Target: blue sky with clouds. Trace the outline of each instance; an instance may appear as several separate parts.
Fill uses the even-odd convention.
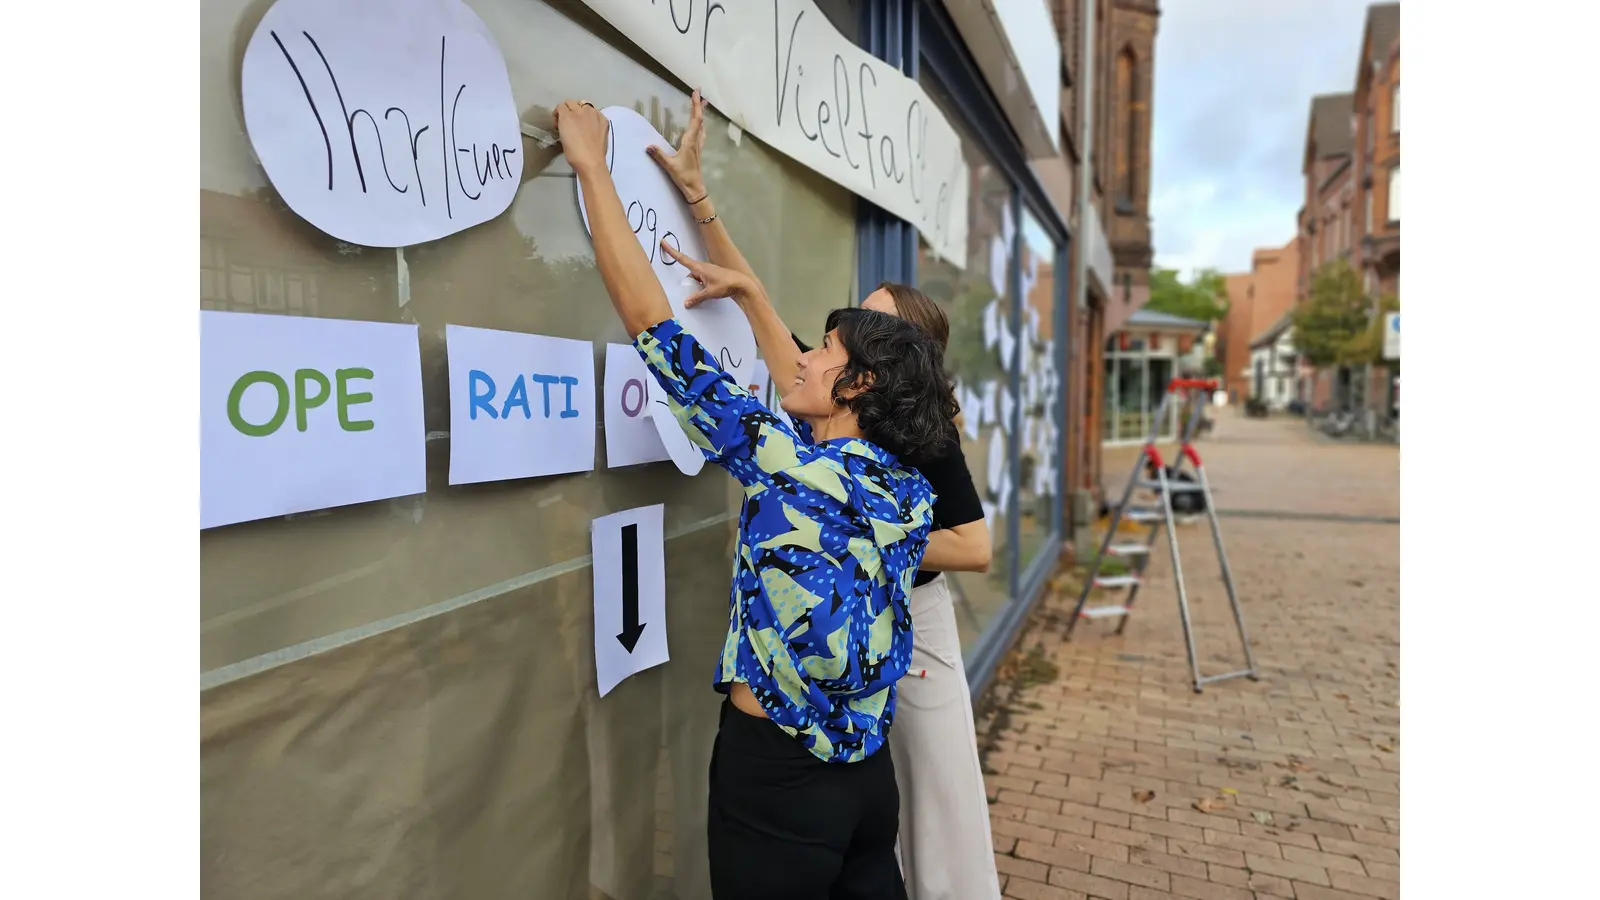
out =
[[[1311,96],[1353,90],[1367,2],[1363,0],[1163,0],[1155,58],[1155,85],[1150,208],[1157,265],[1186,272],[1209,266],[1229,273],[1248,269],[1253,248],[1283,245],[1292,237],[1304,190],[1300,167]]]

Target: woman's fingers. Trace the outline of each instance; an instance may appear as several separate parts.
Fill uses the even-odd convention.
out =
[[[685,266],[691,273],[699,277],[700,261],[688,256],[663,239],[661,243],[662,250],[678,263]]]
[[[727,295],[725,292],[716,291],[709,287],[702,287],[701,289],[690,295],[685,299],[684,304],[686,308],[694,308],[700,304],[709,300],[718,299]]]
[[[692,94],[691,101],[691,119],[685,133],[684,144],[687,145],[692,135],[698,141],[701,137],[701,132],[703,128],[703,111],[704,101],[699,89],[695,89]]]

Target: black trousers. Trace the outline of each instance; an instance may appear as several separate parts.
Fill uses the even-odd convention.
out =
[[[871,757],[855,763],[825,763],[769,720],[748,715],[725,700],[711,762],[708,831],[712,896],[719,900],[906,900],[906,891],[895,854],[899,812],[899,797],[891,755],[886,744]]]

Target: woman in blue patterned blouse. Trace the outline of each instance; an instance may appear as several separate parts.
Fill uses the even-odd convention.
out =
[[[713,683],[728,696],[711,764],[708,833],[713,895],[720,900],[763,898],[903,898],[906,892],[894,854],[899,802],[891,755],[884,744],[895,710],[895,683],[907,672],[911,650],[909,595],[932,527],[933,490],[911,464],[944,451],[956,407],[937,343],[919,328],[886,313],[850,307],[830,313],[822,345],[798,356],[770,352],[791,337],[780,322],[754,322],[756,339],[773,366],[772,377],[793,384],[782,402],[794,428],[735,382],[677,321],[625,214],[605,164],[607,121],[593,105],[567,100],[555,112],[563,150],[582,187],[598,267],[616,310],[690,440],[741,483],[744,495],[734,567],[729,627]]]

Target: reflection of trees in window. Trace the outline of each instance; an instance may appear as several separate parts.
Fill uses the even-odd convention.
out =
[[[1117,202],[1119,211],[1132,211],[1135,194],[1141,113],[1144,105],[1139,90],[1137,58],[1131,47],[1124,47],[1116,59],[1116,95],[1121,99],[1122,145],[1116,154]]]

